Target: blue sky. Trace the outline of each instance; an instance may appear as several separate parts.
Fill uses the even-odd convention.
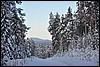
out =
[[[68,7],[70,6],[72,8],[72,12],[76,11],[76,2],[74,1],[22,1],[22,4],[19,6],[19,5],[17,6],[23,8],[24,10],[22,11],[26,14],[25,19],[26,20],[25,23],[28,27],[32,27],[31,28],[27,33],[28,33],[27,36],[28,37],[36,37],[44,39],[48,39],[51,40],[51,36],[47,29],[49,25],[48,20],[49,22],[49,15],[51,12],[51,10],[54,15],[55,15],[57,11],[60,15],[64,14],[68,13],[67,12]]]

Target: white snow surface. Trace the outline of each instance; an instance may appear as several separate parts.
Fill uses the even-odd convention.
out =
[[[32,56],[31,58],[19,59],[15,60],[11,60],[7,63],[9,67],[10,66],[99,66],[99,63],[95,63],[92,61],[80,60],[79,58],[75,57],[70,57],[66,55],[62,56],[55,56],[50,58],[44,59],[37,58]]]

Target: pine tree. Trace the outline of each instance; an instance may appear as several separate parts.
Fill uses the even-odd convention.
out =
[[[55,54],[59,48],[60,44],[59,39],[60,41],[59,30],[60,20],[60,16],[57,12],[55,16],[55,18],[52,13],[51,11],[50,17],[50,21],[49,22],[50,26],[49,26],[48,30],[52,36],[52,42],[54,53]]]
[[[77,26],[77,31],[79,36],[81,36],[82,37],[83,36],[83,32],[86,33],[86,28],[84,27],[84,3],[83,3],[84,1],[79,1],[77,3],[78,8],[76,12],[78,16],[77,16],[77,20],[79,20],[78,26]],[[86,24],[85,25],[86,26]],[[84,31],[85,31],[85,32]]]
[[[77,20],[79,20],[79,23],[77,27],[78,28],[80,29],[77,29],[77,30],[81,29],[79,30],[83,30],[83,33],[81,33],[85,35],[85,36],[82,35],[81,38],[81,42],[82,42],[81,44],[82,45],[82,43],[85,43],[83,42],[82,41],[83,38],[84,37],[88,37],[86,36],[90,34],[91,38],[92,45],[91,43],[92,46],[93,44],[93,49],[97,49],[95,47],[97,44],[97,40],[99,42],[98,38],[99,40],[99,34],[98,36],[99,31],[99,27],[98,26],[99,26],[98,22],[99,22],[98,18],[99,19],[98,15],[99,17],[99,12],[98,14],[99,10],[99,6],[96,5],[99,5],[99,2],[95,1],[78,1],[77,3],[78,9],[76,13],[77,13]],[[83,45],[87,46],[85,45],[87,44],[84,44]],[[81,25],[80,23],[81,21]],[[83,27],[81,28],[79,27]],[[98,29],[96,28],[98,27]],[[80,31],[76,31],[78,32]]]
[[[35,42],[31,39],[33,38],[28,39],[30,38],[27,38],[26,43],[26,50],[28,51],[25,51],[29,53],[27,53],[27,57],[34,56],[35,50]]]
[[[24,49],[26,48],[24,48],[25,42],[25,38],[24,40],[25,36],[25,31],[26,33],[28,29],[24,23],[25,20],[23,16],[26,16],[24,15],[26,14],[22,13],[21,12],[22,9],[20,8],[16,8],[16,3],[21,4],[21,1],[1,1],[1,58],[2,56],[1,61],[1,63],[3,66],[6,65],[5,59],[7,62],[8,58],[9,60],[21,58],[24,58],[24,53],[25,53]]]
[[[11,26],[10,24],[12,24],[13,22],[11,22],[11,17],[13,17],[13,12],[11,11],[11,8],[10,5],[14,5],[12,4],[13,2],[9,2],[9,1],[1,1],[1,56],[2,58],[1,59],[2,61],[1,61],[1,65],[6,65],[5,61],[7,61],[8,59],[12,59],[13,58],[12,53],[13,53],[13,49],[11,48],[13,46],[9,43],[10,41],[7,40],[12,39],[11,34],[12,33]],[[6,58],[8,58],[7,60]],[[10,40],[13,41],[13,40]],[[13,8],[13,7],[12,7]],[[6,57],[6,58],[5,57]]]
[[[71,13],[71,9],[69,6],[68,11],[68,12],[69,13],[65,14],[65,18],[63,14],[62,13],[62,17],[58,19],[60,20],[60,19],[62,20],[57,22],[56,21],[57,20],[56,16],[54,19],[54,16],[51,12],[50,17],[52,17],[52,19],[50,19],[49,23],[50,25],[48,31],[51,33],[52,37],[53,51],[54,49],[55,53],[59,50],[60,52],[64,52],[66,49],[68,52],[69,47],[71,49],[79,49],[84,51],[88,46],[92,46],[92,47],[94,50],[99,47],[99,5],[98,7],[99,3],[100,2],[94,1],[78,1],[77,4],[77,10],[74,15]],[[54,23],[56,22],[56,24]]]
[[[62,40],[61,40],[63,48],[60,49],[63,49],[63,53],[65,49],[66,50],[68,51],[69,45],[72,39],[73,35],[73,25],[74,27],[73,23],[73,19],[71,11],[71,10],[70,6],[68,9],[68,13],[66,15],[64,19],[62,15],[62,24],[61,25],[62,29],[61,33],[62,37],[61,35]],[[64,21],[64,22],[63,23],[63,21]]]

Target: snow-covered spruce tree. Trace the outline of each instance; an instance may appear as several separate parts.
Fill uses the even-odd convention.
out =
[[[59,28],[60,38],[60,51],[64,52],[66,49],[68,52],[69,45],[73,36],[73,19],[71,11],[71,8],[69,6],[68,11],[68,12],[65,16],[65,18],[63,14],[62,15],[60,24]]]
[[[63,13],[62,15],[60,25],[59,30],[61,39],[60,37],[60,47],[59,51],[62,52],[64,52],[65,49],[64,46],[66,43],[65,44],[66,40],[66,35],[65,34],[67,30],[65,30],[65,27],[67,27],[67,21],[66,23]]]
[[[24,23],[25,19],[22,17],[25,16],[25,15],[26,14],[22,13],[21,12],[22,9],[20,8],[16,8],[16,3],[21,4],[21,1],[1,1],[1,65],[3,65],[3,66],[7,64],[5,63],[9,60],[20,58],[24,58],[24,52],[25,54],[24,48],[25,38],[24,40],[25,36],[25,33],[29,28],[28,29]]]
[[[69,46],[69,45],[71,42],[73,35],[73,25],[74,27],[73,23],[73,19],[71,11],[71,8],[69,6],[67,14],[65,15],[65,19],[63,27],[64,27],[64,30],[62,34],[63,35],[62,38],[63,36],[62,43],[65,51],[66,49],[68,52]],[[63,41],[64,41],[64,42],[63,43]]]
[[[79,22],[77,28],[77,32],[79,33],[76,33],[80,36],[82,36],[84,31],[85,30],[86,31],[86,29],[84,29],[84,26],[83,27],[84,23],[84,18],[83,20],[84,16],[84,5],[83,1],[78,1],[77,4],[78,7],[76,12],[78,16],[76,17],[79,19],[76,19],[80,21]]]
[[[73,17],[71,12],[71,8],[69,6],[68,11],[68,12],[64,18],[64,16],[62,13],[61,22],[58,14],[58,12],[56,16],[55,14],[55,19],[52,13],[50,15],[50,22],[49,20],[50,27],[49,25],[48,30],[52,36],[52,40],[54,55],[57,51],[58,49],[61,53],[62,50],[64,52],[66,49],[68,52],[68,48],[73,36],[74,31],[73,33],[74,29],[73,27],[74,27],[73,21]]]
[[[98,1],[92,1],[94,9],[93,7],[93,13],[92,13],[95,18],[93,19],[94,23],[93,21],[94,25],[94,33],[93,38],[94,36],[94,41],[93,48],[94,50],[99,47],[99,5],[98,7],[99,3]],[[91,6],[91,8],[92,8],[92,7]]]
[[[8,57],[8,51],[10,53],[10,51],[8,50],[9,48],[8,48],[8,43],[6,38],[10,36],[8,34],[9,32],[7,30],[9,29],[8,27],[11,25],[7,23],[10,21],[8,19],[6,20],[6,18],[10,18],[7,15],[10,15],[8,13],[10,13],[10,12],[7,6],[7,4],[9,2],[1,1],[1,65],[6,65],[6,63],[5,63],[7,60],[6,59],[9,59],[7,58]],[[8,10],[8,11],[7,11]],[[8,22],[7,21],[8,21]],[[8,28],[8,29],[7,28]],[[6,36],[5,36],[6,35]]]
[[[71,50],[76,49],[77,49],[77,45],[78,47],[77,43],[78,45],[78,39],[79,37],[78,32],[77,28],[78,29],[77,27],[79,23],[79,20],[76,18],[78,17],[76,12],[75,12],[72,17],[73,17],[72,22],[72,35],[71,42],[69,46],[69,47]]]
[[[32,38],[29,39],[28,37],[26,40],[26,46],[25,44],[26,48],[25,46],[27,54],[26,55],[27,57],[34,56],[35,50],[35,43],[32,39]]]
[[[50,22],[49,20],[50,27],[49,25],[48,30],[52,36],[52,40],[53,50],[54,55],[57,51],[58,49],[59,51],[60,41],[60,35],[59,31],[60,21],[60,16],[57,12],[55,16],[52,14],[52,11],[50,14]]]

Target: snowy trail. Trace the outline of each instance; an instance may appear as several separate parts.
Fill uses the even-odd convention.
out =
[[[70,66],[70,65],[65,63],[54,60],[52,60],[52,58],[45,59],[35,58],[27,58],[23,60],[22,59],[16,60],[18,61],[17,66]],[[14,60],[12,62],[11,60],[8,64],[8,66],[13,66]],[[15,64],[14,66],[16,66]],[[25,61],[25,62],[24,63],[24,61]]]
[[[16,60],[12,60],[8,63],[8,66],[17,66],[15,65],[19,66],[98,66],[99,64],[91,62],[83,61],[85,60],[80,60],[76,58],[66,57],[68,58],[64,57],[54,57],[45,59],[35,58],[37,57],[33,57],[29,58],[25,58],[24,60],[22,59],[18,59],[15,61],[19,61],[18,62],[16,65],[12,64],[16,62],[13,62]],[[25,62],[24,63],[24,61],[25,61]]]
[[[44,59],[34,58],[36,59],[32,59],[32,61],[27,61],[27,63],[23,66],[69,66],[69,65],[56,61],[55,61],[51,59]]]

